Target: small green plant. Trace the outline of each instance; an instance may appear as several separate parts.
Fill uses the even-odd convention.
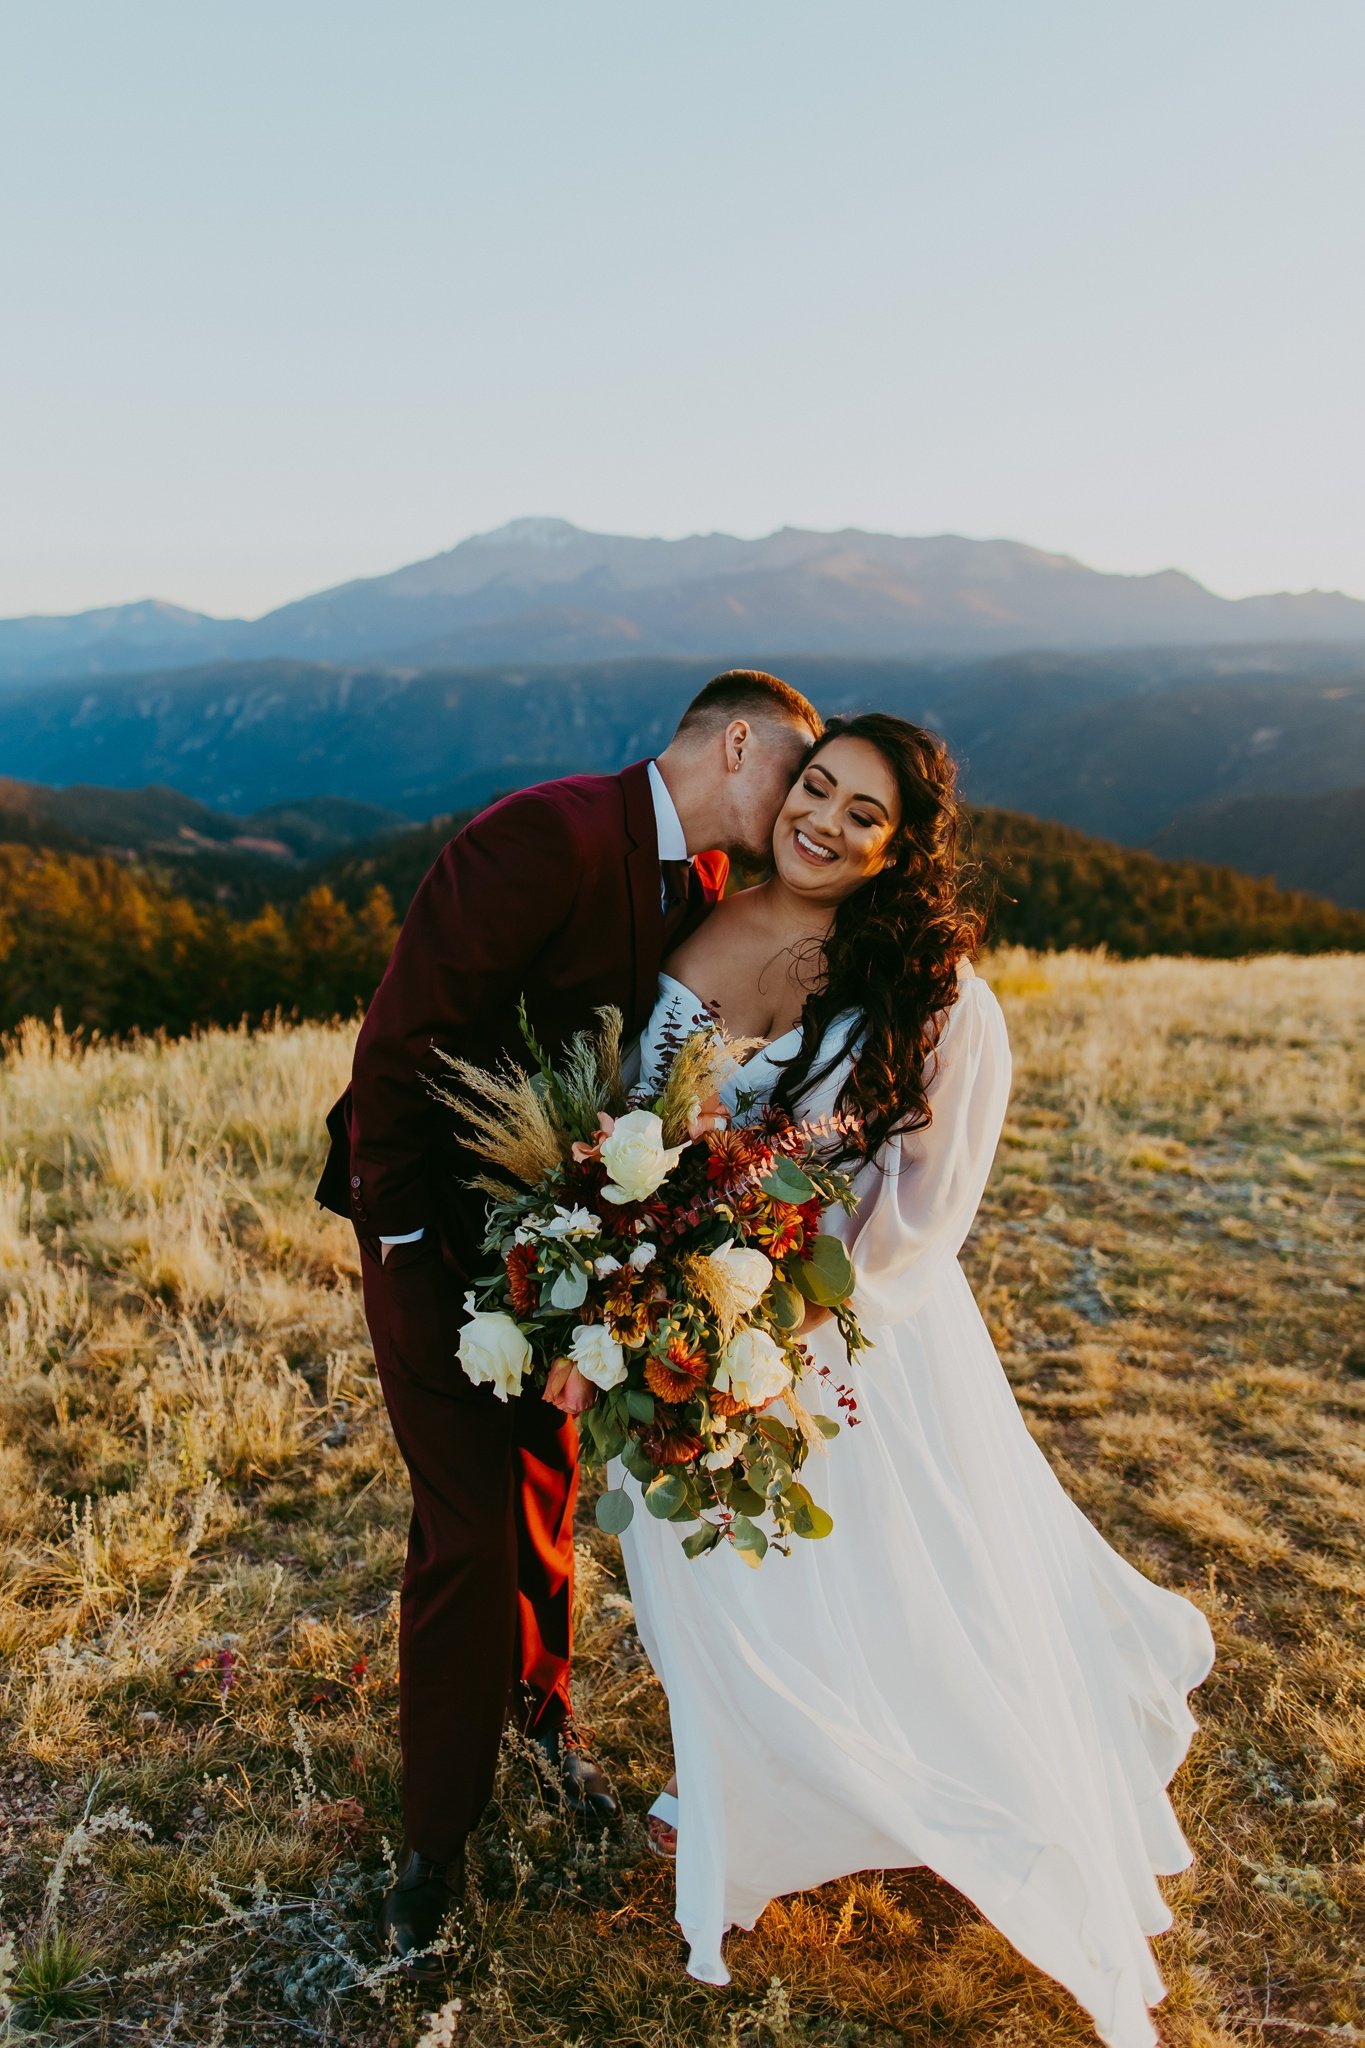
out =
[[[22,1952],[12,1986],[16,2015],[21,2024],[32,2027],[58,2020],[88,2018],[97,2003],[98,1988],[93,1976],[98,1964],[97,1953],[73,1934],[58,1929],[49,1931]]]

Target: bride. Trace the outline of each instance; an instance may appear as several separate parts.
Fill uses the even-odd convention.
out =
[[[805,1118],[840,1109],[856,1116],[857,1213],[827,1217],[855,1259],[857,1312],[872,1345],[850,1369],[828,1312],[810,1311],[804,1333],[817,1368],[802,1383],[804,1401],[840,1419],[838,1384],[853,1387],[857,1422],[833,1440],[816,1489],[836,1528],[753,1570],[726,1547],[692,1563],[674,1526],[638,1511],[621,1539],[640,1637],[668,1698],[677,1777],[654,1846],[676,1851],[676,1909],[694,1977],[724,1985],[723,1934],[752,1926],[770,1900],[862,1869],[927,1865],[970,1899],[1027,1958],[1073,1992],[1110,2048],[1147,2048],[1157,2040],[1147,2010],[1165,1991],[1145,1939],[1172,1924],[1154,1875],[1185,1869],[1192,1857],[1165,1792],[1196,1727],[1184,1697],[1210,1670],[1212,1638],[1201,1612],[1128,1566],[1068,1498],[1028,1433],[956,1255],[972,1223],[1007,1107],[1011,1060],[1000,1004],[970,964],[980,925],[962,901],[953,763],[933,735],[893,717],[871,714],[832,725],[811,752],[775,824],[772,878],[721,903],[670,960],[641,1049],[642,1073],[657,1072],[667,1029],[717,1015],[733,1035],[766,1041],[731,1083],[731,1105],[771,1101]]]

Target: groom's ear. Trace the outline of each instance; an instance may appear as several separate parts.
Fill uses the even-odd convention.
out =
[[[751,727],[745,719],[735,719],[726,726],[724,737],[726,767],[728,772],[737,772],[742,766],[745,752],[751,740]]]

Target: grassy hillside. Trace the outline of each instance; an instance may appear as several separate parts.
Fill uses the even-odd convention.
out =
[[[84,1049],[30,1027],[0,1061],[0,1494],[7,1560],[0,1581],[0,1977],[25,2026],[65,2042],[228,2048],[288,2038],[343,2048],[566,2048],[939,2048],[1094,2048],[1077,2008],[927,1871],[864,1875],[776,1905],[728,1950],[735,1984],[717,1993],[684,1979],[666,1869],[645,1853],[642,1814],[669,1765],[665,1703],[641,1655],[614,1545],[583,1515],[577,1704],[623,1794],[624,1826],[586,1847],[536,1797],[513,1753],[476,1846],[474,1906],[457,1936],[445,2023],[383,1977],[369,1917],[396,1834],[395,1607],[407,1497],[372,1375],[350,1230],[312,1205],[323,1113],[347,1067],[349,1030],[309,1027]],[[989,964],[1017,1054],[1010,1121],[965,1262],[1032,1432],[1072,1496],[1139,1568],[1200,1602],[1218,1636],[1219,1663],[1194,1703],[1203,1728],[1174,1794],[1198,1863],[1165,1887],[1177,1924],[1156,1946],[1170,1994],[1158,2018],[1165,2048],[1362,2038],[1360,1818],[1365,1806],[1359,1247],[1365,1168],[1357,1046],[1365,1029],[1365,963],[1354,959],[1119,963],[1008,952]]]

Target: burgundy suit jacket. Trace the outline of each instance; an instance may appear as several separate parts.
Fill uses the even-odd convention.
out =
[[[331,1148],[316,1195],[320,1205],[351,1217],[362,1237],[435,1231],[447,1264],[465,1281],[478,1271],[485,1198],[460,1184],[480,1164],[456,1143],[454,1114],[432,1098],[423,1077],[446,1073],[433,1047],[491,1066],[505,1056],[529,1064],[515,1014],[523,992],[536,1034],[555,1052],[605,1004],[620,1008],[628,1035],[642,1029],[654,1002],[665,937],[656,826],[646,762],[611,776],[574,776],[518,792],[484,811],[444,848],[417,891],[358,1037],[350,1087],[327,1117]],[[688,920],[669,935],[675,942],[723,891],[729,863],[721,852],[696,855],[697,900]]]

